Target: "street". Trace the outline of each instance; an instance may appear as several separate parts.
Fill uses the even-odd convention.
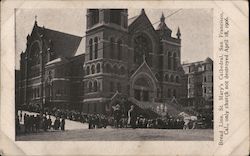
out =
[[[17,135],[16,138],[17,141],[213,141],[213,129],[192,129],[188,130],[176,129],[178,130],[172,129],[173,130],[167,129],[130,129],[126,128],[120,129],[106,128],[108,129],[81,129],[61,131],[43,132],[27,134]]]

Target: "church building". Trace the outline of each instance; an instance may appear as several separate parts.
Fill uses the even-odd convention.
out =
[[[19,96],[21,105],[37,104],[41,107],[59,107],[71,109],[76,109],[86,113],[102,113],[107,114],[112,111],[113,100],[121,96],[125,100],[141,108],[148,108],[155,109],[160,106],[164,105],[170,108],[174,99],[185,98],[187,95],[184,77],[184,71],[181,64],[181,33],[179,27],[177,32],[173,32],[168,26],[163,13],[159,20],[158,24],[155,28],[148,18],[144,9],[142,9],[139,15],[128,19],[128,9],[87,9],[87,20],[86,35],[82,37],[64,33],[38,26],[36,20],[31,35],[27,35],[27,46],[26,51],[21,53],[20,68],[20,79]],[[82,54],[76,56],[80,51]]]

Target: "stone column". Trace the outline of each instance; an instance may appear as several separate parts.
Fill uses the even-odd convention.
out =
[[[104,9],[100,9],[99,14],[99,23],[103,23],[102,24],[106,21],[104,21],[105,15],[105,10]]]

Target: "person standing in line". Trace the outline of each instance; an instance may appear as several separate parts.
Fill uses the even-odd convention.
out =
[[[40,118],[39,114],[37,114],[35,120],[36,133],[37,131],[38,133],[40,126]]]
[[[27,131],[27,116],[25,112],[24,117],[24,124],[25,134]]]
[[[136,125],[137,115],[133,105],[131,105],[130,110],[128,112],[128,125],[129,123],[134,130],[136,127]]]
[[[44,125],[43,126],[43,130],[46,131],[47,131],[48,127],[48,123],[46,115],[44,115],[43,120]]]
[[[90,115],[89,114],[88,119],[89,127],[87,128],[92,129],[92,125],[93,121],[92,120],[92,116]]]
[[[56,120],[54,122],[54,129],[57,130],[58,130],[60,125],[60,121],[59,117],[56,117]]]
[[[30,132],[30,116],[28,114],[26,117],[26,122],[27,132]]]
[[[62,117],[61,124],[61,130],[64,131],[65,129],[65,119],[66,118]]]
[[[22,111],[22,110],[20,110],[20,122],[22,122],[22,116],[23,118]]]
[[[114,116],[115,124],[115,128],[119,128],[120,124],[121,114],[120,106],[118,103],[114,108]]]
[[[51,129],[52,121],[50,116],[49,114],[48,125],[48,129],[50,130]]]
[[[21,128],[20,127],[19,117],[20,116],[16,115],[16,121],[15,119],[16,123],[16,125],[15,123],[16,128],[15,130],[17,131],[15,131],[17,135],[19,133]]]

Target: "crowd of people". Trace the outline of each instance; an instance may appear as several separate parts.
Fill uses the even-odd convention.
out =
[[[51,109],[46,108],[42,110],[35,108],[30,107],[22,110],[39,113],[36,115],[32,115],[24,114],[24,133],[34,132],[38,132],[41,130],[45,131],[53,129],[55,130],[59,130],[65,131],[65,119],[76,121],[83,123],[88,123],[88,128],[90,129],[105,128],[109,127],[118,128],[149,128],[172,129],[187,129],[191,128],[192,129],[197,128],[197,121],[186,121],[180,117],[176,117],[168,116],[156,118],[150,118],[142,115],[138,113],[132,104],[130,108],[127,112],[121,111],[120,104],[116,104],[118,105],[113,106],[113,111],[112,115],[107,116],[102,114],[88,114],[77,111],[62,109],[55,108]],[[20,131],[20,120],[22,120],[22,113],[16,117],[16,129]],[[53,124],[50,116],[55,116],[56,118]]]
[[[24,117],[22,111],[20,111],[20,114],[17,114],[16,119],[16,127],[17,133],[22,133],[21,126],[21,124],[20,124],[23,120],[23,132],[26,133],[36,132],[52,130],[59,130],[59,129],[63,131],[65,130],[65,118],[63,117],[56,117],[56,118],[52,124],[51,116],[46,114],[40,113],[41,114],[32,115],[24,113]]]

